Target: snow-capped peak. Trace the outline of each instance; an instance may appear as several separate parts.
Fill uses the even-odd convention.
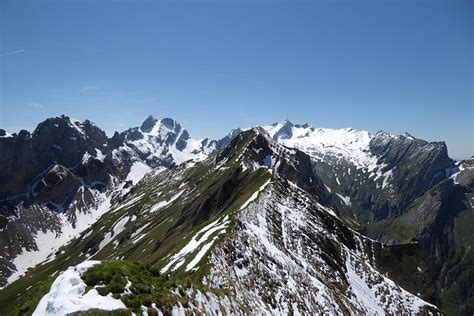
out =
[[[271,138],[275,140],[282,138],[287,139],[292,137],[292,130],[294,126],[293,125],[288,119],[285,120],[278,123],[275,123],[269,126],[263,126],[268,132]]]
[[[219,140],[201,139],[192,139],[189,134],[176,120],[169,118],[157,119],[150,114],[145,120],[140,127],[130,129],[122,133],[124,141],[124,143],[119,143],[120,147],[114,150],[114,155],[117,156],[119,152],[127,152],[127,155],[137,156],[138,160],[142,160],[152,167],[161,166],[168,166],[174,163],[178,164],[191,159],[198,160],[202,160],[215,150],[223,148],[226,145],[240,132],[240,129],[234,130],[228,135]],[[121,137],[117,135],[117,140]]]
[[[262,126],[269,134],[272,139],[281,143],[286,146],[299,149],[314,157],[321,160],[332,157],[336,159],[344,158],[350,161],[359,168],[369,168],[376,162],[376,158],[369,153],[369,144],[372,136],[369,132],[356,130],[349,128],[339,129],[315,128],[307,124],[301,125],[295,125],[287,120],[267,126]]]
[[[0,129],[0,138],[10,138],[14,136],[10,133],[2,129]]]
[[[177,134],[181,132],[181,126],[178,122],[171,118],[164,118],[159,120],[150,115],[142,124],[140,128],[141,132],[153,136],[159,136],[165,138],[170,134]]]

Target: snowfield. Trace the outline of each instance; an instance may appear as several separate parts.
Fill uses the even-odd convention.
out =
[[[22,253],[15,257],[12,262],[17,269],[8,277],[6,286],[18,279],[30,268],[42,263],[50,261],[55,258],[54,253],[61,247],[65,245],[73,239],[79,237],[81,233],[87,229],[103,215],[112,209],[111,200],[114,194],[124,194],[122,187],[126,181],[131,180],[136,184],[151,169],[141,162],[136,162],[127,176],[127,180],[119,184],[111,192],[102,193],[95,190],[91,190],[93,197],[95,206],[82,208],[75,211],[75,221],[72,221],[68,213],[62,213],[57,215],[61,224],[61,231],[55,231],[51,230],[45,231],[37,231],[35,235],[35,240],[37,249],[31,250],[23,248]],[[83,194],[85,189],[82,187],[78,193]],[[103,247],[108,243],[104,241]],[[115,235],[119,233],[117,229]]]
[[[129,181],[133,181],[132,182],[133,185],[137,184],[145,175],[145,174],[151,170],[149,166],[144,163],[140,161],[136,161],[131,167],[130,171],[125,180],[125,182]]]
[[[30,268],[42,263],[50,261],[55,258],[54,254],[58,249],[66,244],[74,238],[78,237],[80,233],[87,229],[94,223],[104,214],[111,209],[111,195],[96,192],[94,195],[97,206],[91,209],[78,211],[76,213],[76,220],[73,224],[65,213],[58,214],[61,224],[61,232],[49,231],[44,232],[38,231],[35,236],[37,250],[28,250],[24,248],[22,253],[16,257],[12,262],[16,266],[16,271],[10,275],[7,281],[7,285],[18,279]]]
[[[328,157],[339,159],[343,158],[351,162],[358,168],[366,168],[369,172],[377,167],[377,158],[369,153],[369,144],[372,137],[367,131],[361,131],[350,128],[340,129],[314,128],[307,125],[294,125],[287,121],[285,121],[268,126],[262,126],[269,134],[271,138],[288,147],[298,149],[323,162]]]
[[[364,173],[369,175],[375,181],[383,177],[382,189],[390,185],[390,177],[393,170],[385,170],[387,166],[379,162],[377,157],[371,153],[369,145],[371,141],[375,136],[366,131],[357,130],[350,128],[339,129],[315,128],[307,124],[301,125],[295,125],[286,120],[281,122],[265,126],[261,126],[269,135],[273,140],[285,146],[300,150],[312,157],[314,160],[326,163],[332,166],[335,172],[340,168],[341,164],[348,163]],[[388,140],[399,136],[383,133],[381,137],[385,137]],[[341,185],[339,178],[335,176],[336,184]],[[351,171],[348,167],[347,171],[349,175]],[[347,206],[347,200],[343,199],[344,202]],[[402,136],[410,139],[414,139],[406,136]]]
[[[42,299],[33,313],[34,316],[50,316],[65,315],[80,311],[85,311],[91,309],[98,309],[111,311],[126,308],[122,301],[115,299],[110,295],[106,296],[102,296],[98,294],[97,290],[92,289],[85,293],[86,285],[80,276],[89,268],[101,262],[99,261],[86,261],[74,267],[70,267],[59,275],[53,283],[50,290]]]

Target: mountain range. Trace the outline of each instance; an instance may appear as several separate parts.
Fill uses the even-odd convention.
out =
[[[119,315],[140,314],[146,315],[199,313],[210,314],[439,314],[470,315],[474,314],[474,256],[471,249],[474,239],[474,158],[458,161],[450,159],[445,142],[427,142],[408,134],[394,135],[381,131],[374,134],[352,129],[328,129],[296,124],[287,121],[245,129],[234,129],[221,139],[193,139],[179,123],[169,117],[159,120],[149,115],[141,125],[107,137],[104,131],[88,120],[82,122],[63,116],[45,120],[31,133],[24,130],[15,135],[0,129],[0,311],[0,315],[94,315],[113,311]]]

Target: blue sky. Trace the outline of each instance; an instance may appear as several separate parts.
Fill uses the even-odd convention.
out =
[[[287,118],[296,123],[307,122],[317,127],[351,127],[375,132],[382,129],[394,133],[408,132],[420,138],[446,141],[452,158],[464,158],[474,154],[473,71],[473,6],[471,1],[401,1],[259,1],[188,1],[184,2],[120,1],[2,1],[0,5],[0,128],[16,133],[22,128],[31,130],[43,119],[63,113],[81,120],[89,118],[109,133],[139,125],[149,113],[159,117],[172,117],[180,121],[193,137],[220,137],[233,127],[272,123]]]

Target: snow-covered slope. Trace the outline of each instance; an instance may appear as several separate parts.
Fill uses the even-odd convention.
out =
[[[380,147],[387,146],[392,142],[401,142],[407,144],[421,144],[422,150],[429,151],[435,150],[439,143],[429,143],[415,138],[407,133],[400,135],[395,135],[384,132],[379,132],[375,134],[371,134],[366,131],[349,128],[339,129],[315,128],[307,124],[297,125],[286,120],[281,122],[266,126],[262,126],[269,134],[272,139],[288,147],[299,149],[318,161],[334,165],[338,165],[343,161],[352,165],[357,169],[370,173],[374,172],[375,178],[380,177],[394,167],[393,162],[383,161],[381,153],[373,149],[374,142],[378,143]]]
[[[334,202],[350,216],[363,223],[370,223],[380,221],[398,215],[411,202],[431,187],[447,177],[454,166],[454,162],[448,156],[445,142],[428,142],[414,137],[406,133],[401,135],[394,135],[384,132],[379,132],[372,134],[366,131],[355,130],[350,128],[338,129],[315,128],[307,124],[301,125],[295,125],[286,120],[281,122],[263,127],[272,139],[283,145],[301,150],[310,156],[314,162],[315,170],[323,180],[325,186],[337,196]],[[378,237],[379,229],[369,229],[369,236]]]
[[[422,307],[433,306],[403,289],[377,270],[375,256],[370,250],[381,246],[358,234],[347,230],[338,223],[338,219],[315,201],[304,191],[277,179],[268,185],[258,198],[236,215],[232,232],[210,255],[209,261],[212,265],[211,271],[205,282],[211,287],[231,289],[234,306],[247,306],[256,313],[286,314],[336,314],[341,313],[378,315],[395,314],[417,314]]]
[[[31,241],[27,247],[22,247],[18,253],[11,261],[10,274],[7,279],[6,285],[18,279],[29,269],[41,263],[45,263],[54,259],[58,250],[73,239],[78,237],[81,233],[93,224],[104,214],[110,209],[112,195],[93,191],[87,192],[91,197],[90,204],[86,204],[71,208],[70,212],[57,214],[49,214],[48,210],[37,204],[33,207],[45,215],[51,223],[45,227],[36,227],[31,224],[25,223],[23,224],[30,226]],[[84,199],[84,191],[78,193],[78,199]],[[19,226],[24,223],[13,223],[11,224]],[[24,208],[22,211],[27,212]]]
[[[350,162],[358,168],[362,168],[371,171],[377,167],[377,157],[370,153],[369,145],[370,141],[373,136],[366,131],[355,130],[350,128],[340,129],[315,128],[307,124],[301,125],[295,125],[287,120],[267,126],[262,126],[269,134],[272,139],[284,145],[292,148],[296,148],[306,153],[319,161],[332,162],[336,163],[339,159],[344,159]]]

